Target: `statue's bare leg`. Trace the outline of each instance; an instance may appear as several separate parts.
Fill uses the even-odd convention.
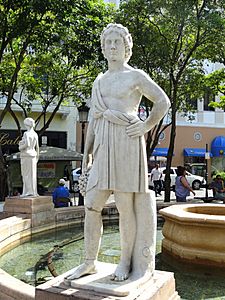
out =
[[[156,236],[156,227],[157,223],[156,210],[156,203],[154,195],[152,197],[149,191],[148,193],[135,193],[134,203],[134,207],[136,219],[137,228],[136,229],[136,236],[132,260],[132,278],[141,278],[146,277],[146,279],[151,277],[155,268],[155,258]]]
[[[101,212],[107,200],[110,195],[110,191],[100,191],[96,189],[92,189],[91,191],[87,192],[85,203],[85,215],[84,236],[85,258],[85,262],[78,267],[74,272],[66,277],[67,280],[71,280],[79,278],[82,276],[95,273],[97,272],[96,267],[96,262],[99,250],[101,240],[102,230],[102,219]]]
[[[120,261],[112,277],[116,281],[121,281],[126,280],[129,276],[131,265],[131,260],[133,249],[136,232],[136,222],[134,213],[134,209],[133,205],[134,205],[133,199],[134,193],[127,193],[115,192],[115,200],[117,208],[119,212],[119,222],[120,234],[121,254]]]

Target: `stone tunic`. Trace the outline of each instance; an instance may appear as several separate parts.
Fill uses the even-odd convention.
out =
[[[108,190],[124,192],[148,192],[147,162],[146,147],[144,136],[133,138],[129,137],[126,132],[126,128],[134,118],[138,118],[138,115],[130,115],[116,110],[108,109],[100,93],[99,79],[97,78],[93,93],[91,105],[92,116],[94,119],[94,126],[93,130],[95,135],[93,151],[93,164],[90,173],[87,186],[87,191],[95,187],[101,190]]]
[[[38,142],[38,137],[36,133],[37,132],[28,133],[30,132],[25,132],[22,139],[28,146],[20,152],[21,166],[21,173],[23,181],[23,191],[22,196],[38,196],[37,189],[37,153],[35,149]]]

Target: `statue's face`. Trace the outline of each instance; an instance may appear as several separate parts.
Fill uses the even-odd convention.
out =
[[[108,61],[119,61],[124,62],[125,60],[125,46],[123,38],[117,31],[112,31],[108,33],[105,39],[105,57],[106,57]]]

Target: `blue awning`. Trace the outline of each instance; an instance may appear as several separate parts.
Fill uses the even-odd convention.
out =
[[[204,148],[184,148],[183,153],[184,156],[193,157],[205,157],[206,149]],[[212,157],[212,153],[210,151],[210,157]]]
[[[168,148],[155,148],[153,151],[152,156],[162,156],[166,157],[168,154]]]
[[[211,150],[214,157],[218,157],[225,156],[225,137],[223,136],[218,136],[215,138],[214,139],[211,144]]]

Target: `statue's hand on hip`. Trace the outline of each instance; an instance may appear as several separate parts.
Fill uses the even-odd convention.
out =
[[[142,136],[148,131],[146,127],[146,124],[142,121],[138,119],[135,119],[131,121],[129,126],[127,126],[126,131],[129,137],[134,138]]]

